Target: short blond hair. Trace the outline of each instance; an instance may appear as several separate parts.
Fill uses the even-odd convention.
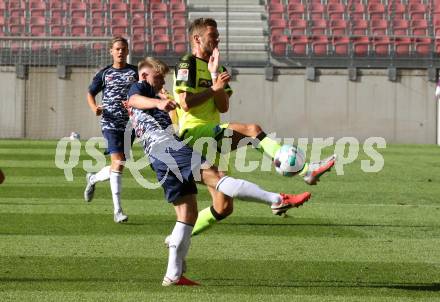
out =
[[[166,75],[169,71],[170,69],[167,64],[160,60],[156,58],[152,57],[147,57],[138,62],[138,70],[141,70],[142,68],[147,67],[151,68],[156,72],[162,75]]]

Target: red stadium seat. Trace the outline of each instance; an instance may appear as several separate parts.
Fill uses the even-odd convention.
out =
[[[163,3],[150,3],[150,10],[152,14],[152,19],[161,18],[163,19],[167,17],[168,7],[167,9],[167,4]]]
[[[160,18],[156,19],[153,19],[152,24],[152,28],[153,36],[156,35],[167,35],[169,26],[168,21],[165,19]]]
[[[372,40],[373,47],[374,51],[375,54],[381,56],[385,56],[389,55],[390,51],[390,45],[392,45],[392,43],[389,37],[374,37]]]
[[[284,19],[283,17],[276,14],[269,14],[269,21],[275,20],[279,20]]]
[[[319,3],[311,3],[308,8],[309,14],[309,18],[312,20],[317,20],[324,19],[325,6],[323,4]]]
[[[41,1],[31,1],[29,4],[29,8],[31,17],[44,17],[46,12],[48,8],[46,3]]]
[[[369,50],[369,46],[370,42],[368,37],[355,37],[351,39],[353,46],[353,51],[355,55],[360,56],[364,56],[368,55]]]
[[[388,13],[391,17],[392,16],[394,15],[393,20],[401,20],[405,19],[406,9],[406,5],[398,2],[392,1],[390,1],[388,7]]]
[[[386,17],[385,14],[385,7],[383,4],[379,3],[370,3],[368,6],[368,11],[370,18],[370,20],[374,20],[383,19]]]
[[[426,36],[427,34],[428,27],[428,23],[427,21],[423,19],[424,20],[412,20],[411,23],[411,30],[413,35],[420,36]]]
[[[130,8],[131,18],[144,18],[145,20],[145,15],[146,9],[145,11],[145,6],[142,2],[138,3],[134,2],[130,2]]]
[[[332,41],[334,49],[335,54],[338,55],[346,56],[348,54],[348,50],[350,42],[349,38],[345,36],[346,37],[333,37],[333,41]]]
[[[110,4],[110,14],[112,19],[117,18],[127,18],[127,12],[129,11],[128,4],[124,3],[116,2]]]
[[[9,16],[12,17],[25,17],[26,13],[25,14],[25,9],[19,8],[15,8],[17,9],[10,9],[9,12]]]
[[[65,34],[65,26],[63,25],[50,25],[50,35],[53,36],[64,36]]]
[[[410,47],[412,43],[411,44],[411,39],[406,37],[396,37],[395,40],[395,52],[397,56],[408,56],[410,52]]]
[[[344,4],[337,2],[339,3],[329,3],[327,7],[327,9],[330,20],[337,20],[344,19],[345,9],[346,8]]]
[[[284,9],[284,5],[280,3],[271,3],[267,6],[267,10],[270,15],[273,15],[277,17],[282,18],[283,17]]]
[[[286,54],[288,39],[289,38],[285,35],[279,35],[275,36],[271,36],[271,49],[273,54],[277,56],[285,56]]]
[[[88,9],[88,7],[86,3],[80,2],[71,2],[70,7],[70,14],[72,18],[84,18],[86,17],[86,13]]]
[[[408,9],[411,21],[412,20],[420,20],[424,19],[427,12],[428,11],[426,5],[419,3],[411,3],[408,5]]]
[[[309,40],[307,36],[292,36],[291,39],[290,43],[292,51],[291,49],[292,56],[293,55],[302,55],[302,56],[307,54],[307,50],[309,42]]]
[[[44,17],[40,16],[34,16],[30,18],[30,34],[33,36],[40,36],[45,35],[46,31],[46,21]]]
[[[360,20],[365,19],[365,14],[366,10],[364,5],[359,3],[356,3],[352,5],[350,12],[350,16],[352,20]]]
[[[299,3],[290,3],[287,8],[288,16],[288,17],[290,20],[295,19],[303,19],[305,14],[305,8],[303,4]]]
[[[128,23],[127,19],[123,18],[114,18],[116,19],[112,19],[111,28],[111,33],[113,36],[118,35],[119,35],[123,36],[128,35]]]
[[[173,48],[174,53],[179,54],[183,54],[187,52],[187,46],[188,44],[185,35],[174,35],[172,40]]]
[[[273,20],[269,21],[269,26],[271,35],[281,35],[285,34],[285,30],[287,27],[287,22],[283,19],[276,19],[278,20]]]
[[[352,23],[352,34],[355,35],[367,35],[368,31],[368,22],[367,20],[359,19],[357,20],[353,20]]]
[[[153,42],[152,40],[153,48],[153,52],[159,55],[163,55],[167,53],[169,50],[169,43],[170,41],[168,35],[153,35]]]
[[[52,19],[55,18],[64,18],[67,11],[67,3],[64,3],[60,1],[54,1],[50,3],[49,15]]]
[[[9,31],[10,35],[16,36],[20,36],[25,34],[25,26],[26,22],[24,17],[9,17]]]
[[[77,17],[71,19],[71,31],[70,31],[72,36],[86,36],[87,34],[87,23],[85,18]]]
[[[186,19],[182,18],[174,18],[173,17],[171,26],[173,34],[174,35],[176,35],[181,34],[186,35]]]
[[[393,31],[394,35],[399,35],[403,36],[408,35],[409,23],[409,21],[408,20],[398,19],[397,20],[393,20],[392,23]]]
[[[131,30],[133,35],[144,35],[145,33],[146,25],[146,21],[144,17],[136,17],[131,20]]]
[[[144,34],[135,34],[137,35],[133,35],[132,49],[133,53],[137,54],[144,55],[147,50],[148,42],[148,37]]]
[[[347,21],[343,20],[333,20],[330,22],[330,26],[332,33],[332,35],[346,35],[347,33],[348,24]]]
[[[0,4],[0,16],[4,17],[5,15],[6,10],[7,12],[7,7],[5,2],[3,1],[1,1]]]
[[[179,15],[181,17],[185,17],[186,11],[186,7],[184,3],[171,3],[170,6],[171,17],[173,18],[177,15]]]
[[[312,36],[311,41],[312,50],[313,54],[318,55],[327,55],[328,47],[328,40],[327,36]]]
[[[374,19],[376,20],[371,20],[371,31],[373,35],[376,35],[383,36],[387,34],[388,24],[387,20],[379,19]]]
[[[289,28],[292,36],[293,35],[302,35],[306,34],[307,26],[307,21],[303,19],[291,19],[289,22]]]
[[[431,49],[432,41],[430,38],[416,38],[414,42],[415,42],[415,50],[416,54],[420,55],[425,56],[429,55],[431,53]]]
[[[312,20],[310,21],[311,29],[311,33],[314,35],[325,35],[328,25],[326,20],[321,19],[319,20]]]
[[[94,2],[90,3],[90,7],[91,15],[92,19],[103,19],[106,15],[106,10],[107,12],[106,6],[100,1],[96,1],[98,2]]]
[[[26,7],[26,1],[24,0],[12,0],[8,2],[8,6],[9,10],[16,9],[25,9]]]

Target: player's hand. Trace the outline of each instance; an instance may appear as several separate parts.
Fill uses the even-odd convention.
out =
[[[128,100],[124,101],[122,101],[123,108],[124,107],[127,111],[129,109]]]
[[[168,112],[175,109],[177,106],[176,102],[174,100],[168,99],[162,99],[160,100],[159,100],[156,106],[156,108],[163,111]]]
[[[208,69],[210,72],[211,73],[217,73],[219,65],[219,51],[217,47],[215,48],[214,48],[213,52],[209,59],[208,65]]]
[[[218,77],[215,83],[212,87],[213,90],[216,91],[223,89],[228,84],[231,79],[231,78],[230,74],[226,71],[224,72],[222,72]]]
[[[94,108],[94,112],[96,116],[100,116],[102,113],[103,109],[101,105],[99,105]]]

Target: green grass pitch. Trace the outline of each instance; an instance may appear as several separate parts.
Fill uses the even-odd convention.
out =
[[[188,277],[199,282],[204,286],[193,288],[162,288],[161,283],[166,266],[167,254],[163,241],[175,223],[174,209],[164,201],[161,189],[147,190],[138,185],[127,169],[123,181],[123,206],[130,219],[126,225],[116,225],[113,221],[109,183],[98,183],[95,198],[89,205],[83,201],[84,175],[82,161],[89,158],[83,148],[79,165],[73,170],[74,182],[67,182],[62,171],[54,166],[56,141],[0,140],[0,168],[6,173],[6,182],[0,186],[0,301],[281,301],[440,301],[440,148],[436,146],[396,145],[380,150],[385,159],[384,169],[378,173],[363,173],[359,161],[368,158],[363,154],[353,163],[345,166],[345,176],[337,176],[334,171],[324,176],[318,186],[309,187],[298,177],[290,178],[278,176],[274,172],[232,173],[237,176],[253,181],[268,189],[285,192],[312,191],[312,199],[302,208],[289,210],[289,217],[273,217],[268,206],[236,200],[233,215],[201,235],[193,238],[188,258]],[[200,186],[199,210],[211,204],[206,189]],[[259,154],[251,149],[251,158],[258,158]],[[154,179],[151,171],[145,170],[150,180]],[[135,153],[138,157],[142,153],[137,146]],[[328,147],[326,155],[333,151]]]

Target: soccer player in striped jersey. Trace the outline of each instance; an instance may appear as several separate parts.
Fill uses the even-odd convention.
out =
[[[185,259],[189,249],[192,231],[198,215],[196,197],[197,192],[196,181],[205,184],[211,189],[226,196],[232,202],[233,198],[261,202],[271,205],[275,203],[286,206],[300,206],[311,197],[309,191],[298,195],[267,192],[256,185],[247,181],[230,177],[219,171],[215,166],[211,166],[201,155],[185,144],[176,135],[170,117],[168,113],[176,108],[176,102],[162,95],[162,99],[158,96],[165,82],[164,78],[168,70],[168,66],[159,60],[152,58],[147,58],[138,64],[140,81],[132,85],[128,94],[129,99],[128,103],[131,118],[137,137],[141,139],[141,143],[155,173],[164,190],[165,196],[169,203],[173,204],[176,213],[177,221],[171,234],[168,238],[169,256],[167,270],[162,284],[166,286],[175,285],[195,285],[197,284],[183,276]]]
[[[128,42],[125,38],[119,37],[114,37],[110,44],[110,53],[113,59],[113,64],[105,67],[96,74],[90,86],[87,98],[88,104],[93,112],[98,116],[101,116],[101,127],[103,135],[108,144],[107,151],[111,158],[111,166],[106,166],[95,174],[89,173],[86,176],[87,185],[84,194],[85,201],[89,202],[93,199],[96,183],[110,180],[110,184],[114,209],[114,221],[117,223],[125,222],[129,218],[124,213],[121,204],[122,174],[125,160],[124,149],[124,135],[129,118],[128,113],[123,103],[127,100],[127,94],[131,85],[138,80],[137,67],[127,63],[128,47]],[[102,105],[97,105],[95,97],[100,92],[102,92]]]

